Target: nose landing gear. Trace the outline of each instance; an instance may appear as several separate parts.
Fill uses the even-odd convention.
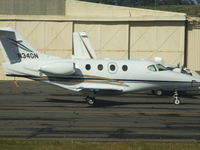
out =
[[[181,104],[181,101],[179,97],[178,98],[178,93],[176,89],[173,96],[174,104],[177,105]]]

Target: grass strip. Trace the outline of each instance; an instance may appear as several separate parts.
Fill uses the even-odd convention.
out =
[[[22,140],[0,140],[0,150],[200,150],[200,144],[194,144],[174,143],[168,143],[142,142],[91,142],[71,141],[46,141],[40,140],[42,141]]]

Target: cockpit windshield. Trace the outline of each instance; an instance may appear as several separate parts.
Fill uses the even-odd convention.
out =
[[[159,71],[164,71],[169,70],[169,69],[161,64],[154,64],[156,65],[153,64],[151,65],[150,65],[146,68],[149,68],[147,69],[154,72]]]
[[[157,71],[155,65],[151,65],[147,67],[148,69],[149,70],[155,72]]]
[[[157,70],[160,71],[164,71],[168,70],[166,67],[160,64],[156,64]]]

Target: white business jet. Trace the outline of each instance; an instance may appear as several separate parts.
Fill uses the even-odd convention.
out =
[[[7,76],[22,77],[40,81],[58,86],[72,91],[81,92],[86,95],[86,102],[91,105],[95,104],[96,99],[94,98],[98,95],[107,94],[115,95],[113,94],[121,94],[129,92],[141,91],[155,89],[172,89],[175,91],[174,100],[174,104],[180,104],[180,100],[176,91],[180,88],[187,88],[199,86],[200,80],[192,76],[187,75],[167,70],[164,66],[159,63],[141,60],[112,60],[96,59],[94,51],[90,45],[87,35],[84,33],[73,33],[74,51],[74,55],[72,59],[65,59],[46,55],[39,52],[32,48],[21,36],[21,35],[14,30],[6,27],[4,28],[0,28],[0,39],[5,61],[3,64],[4,71]],[[83,54],[79,53],[82,49]]]

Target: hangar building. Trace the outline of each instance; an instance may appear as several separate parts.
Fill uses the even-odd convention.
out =
[[[200,70],[200,33],[199,20],[193,18],[187,19],[186,15],[187,14],[134,8],[114,6],[84,2],[73,0],[22,0],[0,0],[0,27],[8,26],[17,30],[32,46],[34,48],[46,54],[67,58],[71,58],[72,48],[72,32],[86,31],[95,50],[98,58],[127,59],[142,59],[153,60],[154,57],[162,57],[165,63],[170,64],[184,64],[195,70]],[[6,78],[3,74],[2,68],[0,65],[0,80],[13,79],[11,78]],[[0,52],[0,60],[2,63],[3,59],[2,54]]]
[[[190,68],[194,70],[199,71],[200,74],[200,18],[188,18],[187,25],[186,36],[187,40],[187,50],[186,55],[187,57],[185,58],[187,63],[188,68]]]

